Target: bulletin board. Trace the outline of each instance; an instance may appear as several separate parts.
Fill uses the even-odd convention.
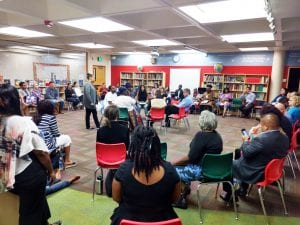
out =
[[[66,80],[70,80],[70,69],[69,65],[61,64],[55,64],[37,63],[33,63],[33,68],[34,80],[49,80],[47,81],[56,80],[61,80],[59,81]]]
[[[198,69],[172,69],[171,67],[170,74],[170,90],[173,91],[174,91],[179,88],[178,87],[179,84],[182,84],[183,89],[185,88],[189,88],[191,92],[191,94],[194,88],[198,88],[200,84],[200,72],[201,72],[200,68]]]

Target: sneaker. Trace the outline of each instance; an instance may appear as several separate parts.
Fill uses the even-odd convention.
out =
[[[177,208],[183,209],[187,209],[187,203],[185,198],[181,195],[179,199],[174,203],[173,202],[172,207]]]

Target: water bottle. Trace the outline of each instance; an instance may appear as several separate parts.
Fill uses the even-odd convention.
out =
[[[59,170],[64,170],[64,167],[63,158],[61,155],[59,158]]]
[[[96,179],[96,189],[95,187],[96,191],[96,194],[102,194],[103,190],[103,178],[100,174]]]

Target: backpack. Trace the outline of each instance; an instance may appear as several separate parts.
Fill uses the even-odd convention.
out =
[[[0,122],[0,176],[0,193],[12,188],[15,180],[14,181],[15,172],[16,160],[19,156],[21,143],[22,143],[22,137],[19,137],[17,140],[5,137],[5,123],[3,123],[3,118]]]

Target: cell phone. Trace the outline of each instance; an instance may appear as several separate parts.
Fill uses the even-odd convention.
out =
[[[245,136],[249,137],[249,135],[245,128],[241,129],[241,132],[243,136]]]

